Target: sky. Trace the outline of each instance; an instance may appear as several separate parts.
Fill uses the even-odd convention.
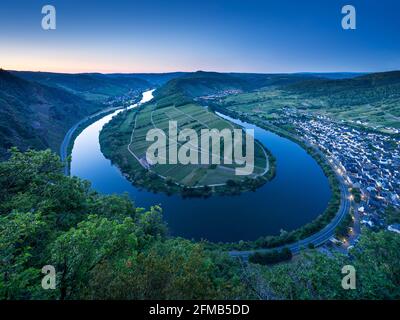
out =
[[[226,72],[255,72],[259,73],[300,72],[369,72],[395,70],[400,69],[400,1],[396,0],[247,0],[115,0],[111,1],[93,0],[82,1],[70,0],[59,1],[47,0],[2,0],[0,8],[0,67],[4,69],[63,72],[101,72],[105,73],[120,72],[160,72],[204,70]],[[41,26],[43,15],[40,10],[48,3],[56,8],[56,30],[43,30]],[[356,30],[344,30],[341,25],[343,5],[352,4],[356,10]]]

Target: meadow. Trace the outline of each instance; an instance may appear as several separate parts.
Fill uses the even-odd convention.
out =
[[[347,124],[385,133],[393,133],[400,128],[400,100],[398,79],[400,72],[390,72],[388,73],[367,75],[353,79],[331,80],[322,79],[305,81],[295,84],[287,85],[278,87],[274,86],[240,94],[225,97],[218,102],[218,106],[245,114],[250,114],[254,113],[268,120],[278,119],[282,108],[289,107],[313,113],[323,114],[337,121],[345,121]]]
[[[239,129],[239,127],[217,116],[206,108],[194,103],[189,103],[178,106],[174,104],[161,106],[155,102],[143,106],[136,110],[129,110],[119,115],[107,125],[101,134],[102,151],[111,159],[121,167],[122,171],[128,175],[132,181],[142,184],[143,180],[151,180],[150,187],[157,183],[158,188],[162,185],[167,186],[171,193],[183,188],[198,189],[218,188],[229,185],[233,191],[242,183],[248,184],[253,180],[262,178],[264,181],[270,173],[270,164],[268,151],[256,140],[254,146],[254,169],[252,174],[245,176],[235,175],[235,169],[245,166],[234,163],[225,163],[223,140],[217,142],[212,140],[209,146],[210,164],[199,163],[195,164],[170,163],[162,164],[149,164],[146,159],[146,152],[153,141],[146,141],[146,136],[149,130],[157,128],[168,132],[170,121],[176,121],[178,130],[193,129],[200,136],[201,129],[215,129],[219,130],[228,129]],[[211,163],[211,158],[215,149],[219,148],[220,164]],[[198,158],[207,151],[202,145],[194,146],[192,148],[198,154]],[[172,140],[167,139],[166,149],[168,149]],[[183,143],[178,141],[178,149]],[[245,144],[242,151],[245,151]]]

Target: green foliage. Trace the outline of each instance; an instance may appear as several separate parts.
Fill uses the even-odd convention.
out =
[[[270,292],[273,298],[290,299],[400,299],[400,293],[399,287],[400,281],[400,272],[399,268],[400,254],[398,248],[400,244],[400,236],[394,233],[384,232],[375,233],[364,230],[360,242],[351,252],[350,256],[338,254],[328,255],[313,250],[303,253],[291,263],[280,264],[270,267],[253,266],[262,274],[261,290]],[[353,265],[356,271],[356,290],[343,290],[341,283],[343,277],[342,268],[346,265]]]
[[[397,208],[392,206],[388,206],[385,210],[384,215],[385,221],[387,225],[393,224],[400,223],[400,209]]]
[[[67,177],[62,174],[62,167],[58,157],[49,151],[29,151],[22,153],[14,148],[10,160],[0,163],[0,184],[2,192],[0,206],[0,299],[127,299],[131,298],[144,299],[153,298],[162,299],[229,298],[246,297],[245,291],[235,271],[238,266],[220,255],[215,255],[205,250],[203,244],[180,239],[167,238],[167,227],[163,221],[161,208],[157,205],[148,210],[136,208],[127,196],[100,195],[90,190],[88,183],[76,178]],[[42,275],[41,270],[44,265],[54,265],[57,274],[56,290],[42,290],[41,285]]]
[[[377,233],[363,230],[365,234],[361,239],[358,245],[351,252],[355,267],[358,272],[358,284],[359,298],[368,299],[400,299],[400,235],[390,232],[381,231]]]
[[[127,196],[102,196],[89,190],[88,185],[80,180],[62,176],[59,158],[48,151],[29,151],[25,153],[14,150],[9,161],[0,164],[0,181],[2,190],[0,224],[0,299],[236,299],[245,298],[326,299],[400,299],[400,273],[400,235],[389,232],[374,233],[364,230],[359,244],[351,250],[349,256],[336,254],[326,255],[311,249],[297,257],[290,263],[280,263],[269,267],[253,264],[248,268],[219,251],[211,252],[205,249],[204,243],[196,243],[178,238],[168,238],[160,207],[156,206],[147,210],[135,208]],[[342,267],[348,264],[355,266],[357,274],[357,290],[343,290],[341,286]],[[43,290],[40,285],[43,275],[40,271],[45,264],[55,266],[57,276],[56,290]],[[260,259],[250,258],[252,262],[271,263],[289,259],[291,255],[289,249],[281,252],[259,255]],[[289,237],[287,232],[280,237]],[[238,246],[246,246],[243,241]]]
[[[398,98],[400,82],[400,71],[393,71],[391,72],[386,72],[369,74],[349,79],[332,80],[324,79],[305,81],[291,85],[286,88],[289,91],[306,96],[322,98],[327,98],[329,102],[334,106],[339,105],[341,106],[346,105],[350,106],[355,105],[362,105],[368,103],[382,102],[382,100],[394,95]]]
[[[23,150],[30,148],[42,149],[51,148],[57,151],[63,139],[65,134],[72,125],[86,116],[102,108],[101,104],[90,102],[59,88],[53,88],[31,81],[27,81],[4,70],[0,70],[0,159],[8,158],[9,155],[7,150],[13,146],[16,146]]]
[[[274,250],[263,253],[257,252],[250,256],[249,258],[249,262],[257,264],[265,265],[274,264],[280,262],[287,261],[292,259],[292,253],[290,249],[288,248],[284,248],[281,250]]]
[[[33,291],[38,290],[40,283],[40,272],[32,263],[33,257],[33,246],[40,245],[41,229],[45,226],[39,214],[29,213],[19,213],[13,212],[5,216],[0,216],[0,299],[24,299],[29,298]]]
[[[100,265],[97,269],[90,287],[91,298],[102,299],[197,299],[235,298],[231,295],[236,293],[237,280],[231,279],[232,275],[220,273],[215,262],[203,248],[201,244],[194,244],[188,240],[175,239],[162,242],[157,242],[147,250],[138,254],[137,258],[129,260],[118,269],[108,263]]]
[[[313,148],[307,145],[289,132],[275,126],[271,126],[266,122],[250,115],[240,114],[234,111],[228,110],[222,111],[227,115],[253,123],[258,126],[274,132],[279,135],[283,136],[296,142],[312,156],[316,160],[323,170],[325,175],[328,179],[332,194],[332,196],[325,211],[313,221],[295,230],[289,232],[285,232],[277,236],[271,236],[261,237],[255,241],[246,241],[241,244],[233,243],[216,244],[209,243],[208,245],[209,249],[217,247],[227,250],[244,250],[264,248],[272,248],[286,245],[305,238],[317,232],[327,225],[334,217],[338,211],[340,204],[340,194],[339,183],[335,173],[324,157]],[[272,160],[273,169],[269,173],[273,176],[275,173],[274,158]],[[220,106],[213,106],[219,111]]]
[[[351,214],[347,214],[340,223],[337,227],[335,231],[335,236],[338,238],[348,237],[350,231],[349,229],[352,225],[353,227],[353,221],[352,216]]]
[[[145,80],[137,78],[132,75],[119,76],[115,75],[113,76],[99,73],[93,74],[69,74],[42,72],[12,72],[17,76],[30,81],[34,81],[47,86],[66,90],[88,100],[99,100],[101,101],[111,97],[120,96],[127,94],[134,89],[137,90],[143,90],[148,88],[152,85]]]
[[[197,71],[198,72],[188,73],[169,81],[156,92],[156,98],[168,101],[169,97],[174,96],[174,100],[184,101],[192,98],[210,95],[223,95],[227,92],[234,92],[251,91],[266,87],[291,84],[310,79],[315,79],[314,75],[298,74],[289,75],[285,74],[266,74],[224,73]]]
[[[1,175],[0,182],[3,191],[0,197],[0,214],[6,214],[14,210],[25,212],[30,211],[41,211],[43,219],[49,222],[49,226],[53,226],[57,225],[62,228],[66,228],[81,219],[86,210],[86,205],[85,200],[89,193],[89,184],[76,178],[71,178],[65,177],[62,173],[62,166],[58,156],[54,154],[49,150],[38,152],[32,150],[22,153],[13,148],[11,152],[12,155],[9,161],[1,163],[0,168]]]
[[[60,299],[69,299],[78,298],[85,290],[90,280],[90,272],[98,265],[107,261],[111,261],[122,258],[127,259],[134,259],[137,253],[136,251],[137,239],[135,234],[136,228],[132,218],[126,218],[123,222],[111,221],[106,218],[101,218],[91,214],[85,221],[79,223],[76,228],[72,228],[68,231],[60,235],[50,246],[51,256],[51,264],[54,265],[58,272],[59,294]]]
[[[356,203],[360,203],[361,199],[361,193],[359,188],[352,188],[351,192],[354,198],[354,200]]]
[[[115,220],[122,221],[127,217],[135,218],[136,214],[136,209],[128,194],[121,195],[123,196],[115,195],[107,195],[97,196],[89,198],[90,202],[88,211],[96,214],[102,217]]]
[[[180,128],[191,128],[200,133],[200,129],[213,128],[233,128],[231,124],[193,102],[187,102],[178,108],[174,96],[162,97],[138,109],[133,109],[119,114],[106,124],[100,134],[100,141],[101,149],[105,156],[115,163],[133,184],[147,189],[154,192],[164,192],[168,194],[179,193],[185,197],[208,197],[214,194],[225,195],[236,195],[249,190],[253,191],[273,178],[275,174],[275,160],[271,153],[258,143],[255,147],[255,169],[252,175],[246,177],[235,175],[234,169],[238,164],[210,165],[206,167],[202,165],[184,165],[180,164],[152,165],[150,170],[145,169],[138,160],[146,157],[145,153],[151,143],[144,138],[149,130],[155,127],[165,129],[168,124],[168,120],[174,119],[178,123]],[[168,98],[170,104],[160,107],[160,101]],[[264,174],[264,168],[268,165],[269,170]],[[131,152],[127,150],[128,145]]]
[[[273,298],[284,299],[343,299],[352,295],[341,287],[341,280],[343,276],[340,271],[346,263],[343,256],[328,257],[327,255],[313,251],[310,253],[303,253],[301,257],[290,263],[279,264],[272,267],[259,267],[264,281],[263,286],[267,287],[273,294]]]
[[[236,112],[254,116],[264,120],[279,119],[280,109],[287,107],[291,107],[312,112],[318,112],[340,120],[351,120],[347,124],[362,130],[378,130],[382,132],[394,132],[384,129],[388,127],[399,128],[400,102],[400,71],[374,73],[348,79],[335,79],[317,78],[301,79],[290,84],[282,83],[274,87],[267,87],[256,91],[233,95],[228,95],[217,102],[219,106]],[[293,79],[293,75],[287,79]]]
[[[167,230],[166,226],[163,221],[162,210],[160,206],[152,206],[149,211],[144,212],[138,216],[138,224],[145,234],[150,235],[154,237],[164,238],[167,234]]]

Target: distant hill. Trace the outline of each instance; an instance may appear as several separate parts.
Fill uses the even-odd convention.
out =
[[[179,94],[187,98],[193,98],[203,96],[222,94],[227,94],[245,92],[272,86],[280,86],[317,78],[311,74],[302,75],[300,74],[260,74],[238,73],[223,73],[198,71],[193,73],[187,73],[180,77],[170,80],[163,86],[157,90],[156,95],[159,99],[163,97]]]
[[[336,118],[353,121],[371,127],[375,129],[386,130],[385,128],[400,128],[400,71],[392,71],[390,72],[372,73],[349,79],[330,80],[324,79],[306,81],[286,86],[282,90],[288,99],[293,96],[294,105],[306,109],[325,112]]]
[[[373,73],[356,77],[355,78],[334,80],[326,79],[318,79],[300,82],[286,86],[284,89],[291,93],[299,94],[305,97],[313,97],[311,98],[325,97],[334,102],[342,104],[353,105],[378,102],[387,99],[400,98],[400,71],[390,71],[392,72]]]
[[[240,73],[229,73],[233,76],[241,79],[247,82],[247,90],[259,89],[274,86],[279,86],[297,83],[307,80],[310,80],[322,78],[322,76],[310,73],[298,74],[299,73],[291,74],[262,74]]]
[[[178,106],[200,98],[207,99],[207,105],[218,104],[222,106],[246,106],[246,110],[251,109],[257,110],[290,107],[325,113],[342,120],[349,120],[369,127],[387,132],[393,132],[392,128],[400,128],[400,71],[362,74],[354,73],[315,73],[271,74],[227,73],[201,72],[188,73],[178,78],[173,79],[157,90],[155,95],[160,107],[174,104]]]
[[[304,72],[302,73],[296,73],[297,75],[301,75],[303,76],[308,75],[320,78],[333,79],[347,79],[356,77],[361,76],[366,74],[368,73],[362,72],[315,72],[317,73],[309,72]]]
[[[43,85],[32,81],[28,81],[18,77],[11,73],[0,69],[0,158],[7,158],[7,149],[13,146],[18,146],[22,151],[30,147],[38,149],[51,148],[57,151],[66,132],[72,125],[85,116],[100,109],[101,105],[91,102],[85,100],[64,90]]]
[[[142,91],[153,86],[151,83],[139,77],[118,75],[107,75],[99,73],[91,73],[69,74],[61,73],[41,72],[19,71],[12,71],[13,74],[26,80],[35,81],[48,86],[59,88],[69,91],[71,93],[76,94],[88,100],[97,101],[101,101],[118,96],[122,96],[129,93]]]
[[[377,87],[377,86],[398,84],[400,81],[400,71],[392,71],[388,72],[372,73],[349,78],[335,79],[325,79],[321,78],[315,79],[310,79],[307,81],[303,81],[292,85],[288,85],[288,89],[304,91],[315,85],[317,86],[316,90],[322,90],[327,89],[335,91],[342,90],[347,90],[357,88],[369,88],[373,86]]]
[[[186,74],[178,78],[173,79],[169,81],[156,92],[156,97],[163,97],[178,93],[191,98],[201,96],[214,94],[229,90],[245,90],[247,87],[247,82],[237,77],[234,77],[228,74],[212,72],[208,72],[198,71],[198,72]]]
[[[168,73],[119,73],[107,74],[104,76],[113,77],[128,78],[132,78],[141,79],[146,81],[155,87],[158,87],[164,84],[170,80],[183,76],[187,74],[186,72],[172,72]]]

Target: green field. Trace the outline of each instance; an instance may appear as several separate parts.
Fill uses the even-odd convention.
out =
[[[125,119],[120,126],[120,131],[124,132],[131,131],[131,138],[126,143],[127,152],[131,154],[126,160],[136,167],[139,164],[146,169],[146,151],[153,142],[146,141],[146,135],[148,131],[154,128],[159,128],[168,133],[169,121],[176,121],[178,126],[178,131],[185,129],[193,129],[200,135],[200,129],[216,129],[220,130],[237,128],[227,121],[208,111],[207,109],[195,104],[189,104],[177,107],[173,105],[161,108],[157,108],[157,104],[149,104],[137,112],[128,112]],[[245,176],[235,175],[235,167],[243,167],[236,164],[225,164],[222,147],[220,153],[220,164],[177,164],[155,164],[150,166],[149,171],[153,172],[163,179],[173,182],[182,186],[191,187],[217,186],[226,184],[228,180],[237,181],[243,181]],[[263,175],[268,172],[268,157],[266,151],[257,141],[255,144],[255,162],[253,174],[247,176],[247,178],[255,178]],[[200,160],[202,153],[206,152],[199,143],[198,149],[194,144],[189,147],[196,151]],[[211,143],[209,153],[213,152]],[[178,142],[178,149],[182,144],[182,142]],[[167,149],[170,142],[167,138]]]
[[[291,107],[313,113],[323,114],[339,121],[344,120],[348,123],[383,132],[392,133],[392,128],[400,129],[400,97],[397,85],[383,85],[377,88],[370,84],[360,88],[353,84],[354,80],[342,80],[339,87],[335,81],[326,81],[320,80],[313,82],[306,82],[295,85],[278,88],[266,88],[256,91],[227,96],[218,101],[219,106],[239,113],[254,114],[267,120],[278,119],[282,108]]]

